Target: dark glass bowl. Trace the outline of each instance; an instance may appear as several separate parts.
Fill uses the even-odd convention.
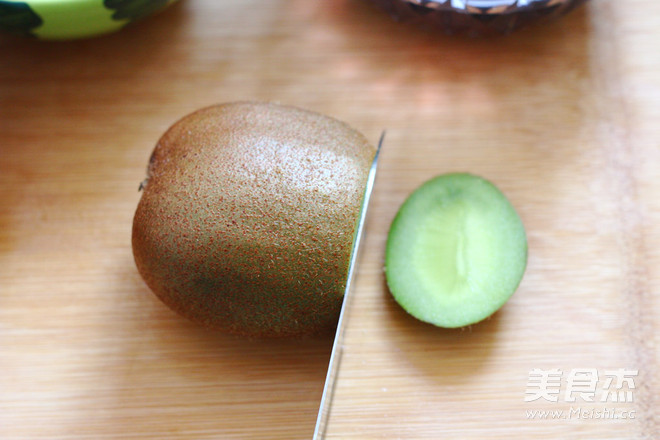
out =
[[[588,0],[369,0],[388,12],[392,17],[399,21],[412,22],[427,27],[438,28],[447,33],[465,33],[473,35],[498,34],[506,34],[532,23],[551,19],[561,16]]]

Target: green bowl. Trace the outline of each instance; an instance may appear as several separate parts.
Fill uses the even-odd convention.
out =
[[[65,40],[90,37],[117,31],[130,23],[143,18],[164,8],[177,0],[0,0],[0,31],[52,40]]]

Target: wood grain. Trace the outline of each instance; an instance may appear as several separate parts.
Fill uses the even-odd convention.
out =
[[[135,270],[130,248],[130,226],[149,154],[160,134],[182,115],[211,103],[248,99],[276,101],[326,113],[350,123],[375,142],[383,128],[388,130],[347,328],[344,353],[328,428],[328,439],[481,438],[658,439],[658,330],[660,277],[660,99],[659,4],[651,0],[597,0],[559,21],[503,38],[475,40],[448,37],[396,23],[365,2],[346,0],[209,1],[187,0],[138,25],[106,37],[67,43],[46,43],[3,36],[0,45],[0,439],[154,438],[293,439],[311,437],[332,340],[330,336],[299,341],[250,341],[207,332],[173,314],[148,291]],[[519,290],[502,310],[485,322],[457,332],[437,329],[411,319],[390,299],[381,269],[388,225],[405,197],[424,180],[448,171],[470,171],[490,179],[508,195],[526,224],[530,248],[529,267]],[[526,410],[571,408],[569,402],[524,402],[529,370],[534,369],[639,369],[633,402],[606,405],[635,413],[635,420],[530,420]]]

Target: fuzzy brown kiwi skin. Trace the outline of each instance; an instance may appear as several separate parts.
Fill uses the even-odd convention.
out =
[[[239,102],[205,108],[185,117],[171,127],[160,139],[151,156],[141,198],[134,217],[132,237],[133,253],[138,270],[151,290],[173,310],[205,326],[252,337],[279,337],[320,333],[335,326],[341,306],[356,227],[362,203],[367,176],[375,150],[363,135],[342,122],[326,116],[292,107],[269,103]]]

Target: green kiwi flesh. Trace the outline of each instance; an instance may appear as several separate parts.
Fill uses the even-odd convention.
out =
[[[294,336],[322,332],[336,325],[346,283],[348,267],[369,169],[376,150],[362,134],[336,119],[293,107],[269,103],[237,102],[202,109],[178,121],[161,137],[151,156],[141,198],[134,217],[132,235],[133,254],[139,272],[151,290],[173,310],[202,325],[241,335],[260,337]]]
[[[453,328],[466,326],[481,321],[496,312],[514,293],[522,279],[527,264],[527,242],[524,226],[514,208],[501,191],[488,181],[480,177],[464,173],[454,173],[439,176],[425,183],[411,194],[400,208],[391,225],[387,239],[385,265],[387,283],[393,297],[402,308],[419,320],[442,327]]]

